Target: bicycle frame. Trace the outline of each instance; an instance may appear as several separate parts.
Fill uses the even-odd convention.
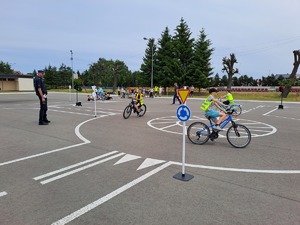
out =
[[[231,122],[234,126],[235,122],[233,120],[231,115],[228,115],[227,118],[220,123],[220,126],[222,129],[227,126],[227,124]],[[208,126],[211,130],[215,124],[209,117],[210,125]]]

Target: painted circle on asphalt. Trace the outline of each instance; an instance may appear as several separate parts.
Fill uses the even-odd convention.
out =
[[[178,134],[182,135],[182,124],[178,119],[176,116],[171,116],[167,117],[163,117],[155,118],[147,122],[147,125],[159,131],[171,133]],[[260,137],[267,136],[273,134],[277,132],[277,130],[274,126],[264,123],[257,121],[250,120],[244,119],[235,119],[234,121],[239,124],[245,125],[250,131],[252,137]],[[189,120],[189,124],[186,124],[186,128],[192,123],[198,121],[205,122],[203,123],[209,124],[208,120],[204,117],[200,117],[192,116]],[[221,138],[226,138],[226,132],[228,127],[229,129],[230,125],[229,123],[224,129],[225,132],[220,133],[219,136]]]

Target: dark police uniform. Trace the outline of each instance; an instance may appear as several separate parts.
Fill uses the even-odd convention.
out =
[[[42,125],[46,125],[50,122],[47,118],[47,109],[48,111],[47,102],[47,90],[45,86],[41,77],[37,76],[34,79],[34,85],[36,94],[38,97],[40,101],[40,105],[39,120],[39,124]],[[41,88],[42,92],[42,93],[45,97],[45,101],[43,103],[42,100],[42,95],[41,97],[38,91],[38,88]],[[38,72],[42,72],[44,71],[40,71]]]

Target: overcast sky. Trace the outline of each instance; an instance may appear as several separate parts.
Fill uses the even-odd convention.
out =
[[[49,65],[58,67],[63,63],[71,67],[71,49],[73,53],[73,59],[74,70],[82,72],[88,69],[89,64],[96,62],[101,58],[124,61],[131,71],[139,70],[148,43],[142,37],[159,39],[164,29],[168,27],[172,36],[182,17],[192,32],[192,37],[197,39],[203,27],[215,50],[212,59],[214,73],[219,73],[222,77],[222,58],[232,53],[236,55],[238,62],[237,66],[241,75],[246,75],[258,78],[272,74],[280,74],[291,73],[293,66],[293,50],[300,49],[300,26],[299,22],[300,8],[300,0],[176,0],[0,0],[1,5],[0,22],[0,60],[10,63],[14,69],[26,73],[31,73],[35,69],[42,69]]]

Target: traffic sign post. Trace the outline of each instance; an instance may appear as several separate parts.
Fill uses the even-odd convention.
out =
[[[96,104],[97,98],[96,91],[93,91],[92,95],[94,100],[94,105],[95,113],[95,117],[97,117]]]
[[[176,179],[184,181],[188,181],[192,179],[193,177],[194,176],[185,173],[185,140],[186,130],[186,126],[185,122],[189,120],[191,115],[190,109],[185,104],[178,106],[176,113],[177,118],[182,122],[183,122],[183,129],[182,133],[183,137],[182,154],[182,172],[180,172],[173,176]],[[187,99],[184,99],[184,103],[186,100]]]

